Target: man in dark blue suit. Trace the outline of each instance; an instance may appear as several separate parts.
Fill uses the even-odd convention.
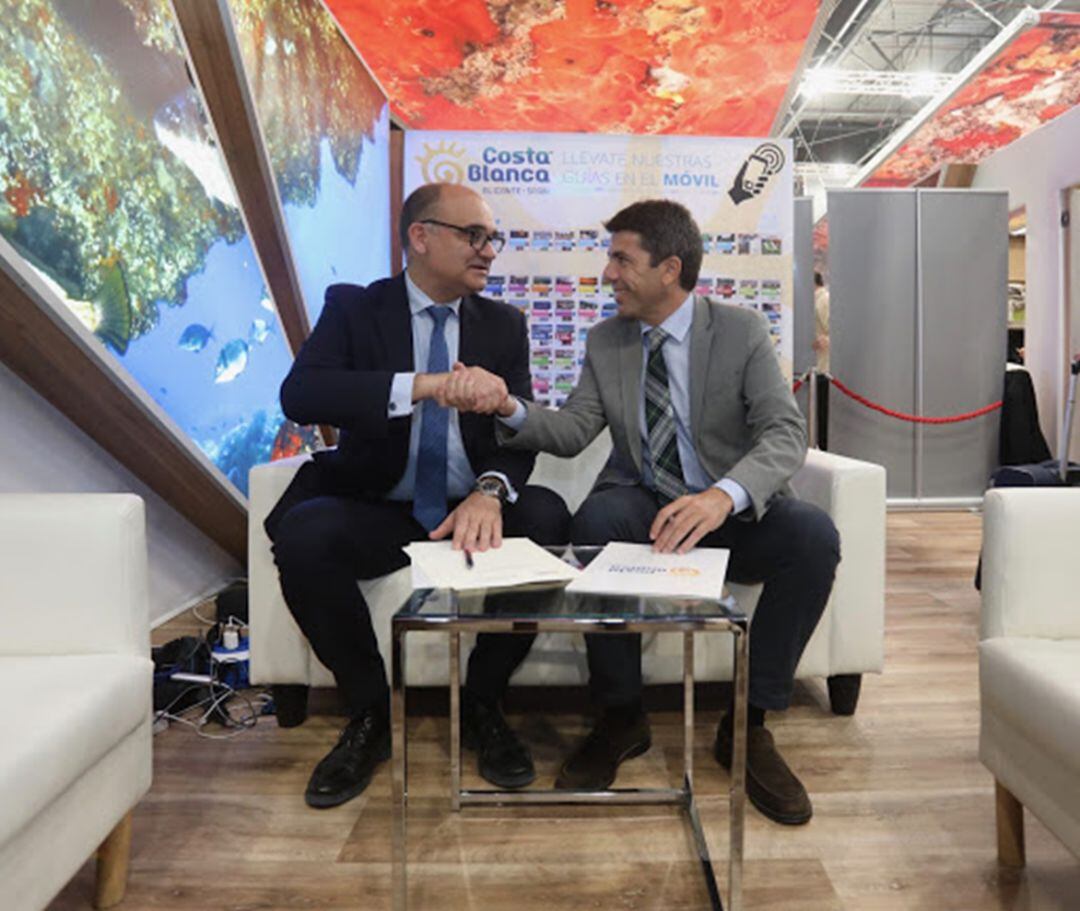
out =
[[[322,314],[281,387],[284,414],[300,424],[330,424],[341,429],[339,446],[307,463],[266,520],[285,600],[320,660],[333,672],[352,717],[336,745],[314,770],[305,795],[311,807],[336,806],[364,790],[378,763],[389,756],[388,686],[370,615],[355,580],[381,576],[409,563],[401,547],[412,540],[452,538],[455,548],[481,551],[500,545],[503,536],[527,536],[542,544],[567,543],[569,515],[563,500],[548,489],[526,485],[536,454],[499,448],[491,414],[456,412],[449,403],[483,410],[508,393],[531,399],[526,321],[516,308],[481,297],[491,263],[504,241],[485,202],[471,190],[451,184],[428,184],[405,200],[398,230],[409,262],[405,272],[362,289],[332,286]],[[529,635],[480,635],[470,658],[463,702],[464,742],[478,752],[480,774],[500,787],[523,787],[536,777],[530,755],[508,726],[498,705],[509,679],[532,645]]]

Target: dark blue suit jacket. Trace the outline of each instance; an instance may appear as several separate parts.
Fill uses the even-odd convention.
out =
[[[281,388],[282,408],[287,417],[300,424],[329,424],[341,430],[338,448],[315,454],[313,462],[304,465],[265,522],[270,537],[284,513],[299,501],[324,494],[379,499],[394,487],[406,469],[412,417],[388,417],[387,406],[394,373],[414,371],[411,322],[404,273],[363,287],[336,284],[327,289],[324,308],[309,338],[305,342]],[[527,329],[524,315],[513,306],[474,295],[464,296],[460,309],[459,360],[470,366],[480,366],[504,378],[512,395],[532,399]],[[535,462],[535,453],[502,449],[496,441],[494,416],[462,413],[458,419],[467,456],[475,475],[492,470],[504,473],[518,490],[525,484]]]

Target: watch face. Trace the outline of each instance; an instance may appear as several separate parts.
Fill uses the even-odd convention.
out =
[[[505,486],[498,479],[492,478],[484,478],[477,482],[478,489],[483,493],[487,495],[497,497],[501,500],[506,496]]]

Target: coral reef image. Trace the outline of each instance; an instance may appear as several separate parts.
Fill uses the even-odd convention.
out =
[[[393,100],[395,113],[412,129],[594,132],[599,133],[676,133],[684,135],[768,136],[817,14],[819,0],[665,0],[438,0],[326,0]]]
[[[0,233],[49,286],[55,303],[70,310],[111,352],[113,362],[129,373],[180,428],[244,492],[248,467],[269,459],[281,421],[276,394],[291,361],[201,100],[190,81],[182,48],[167,0],[99,0],[93,4],[37,0],[8,0],[0,12]]]
[[[299,276],[310,321],[313,325],[322,309],[325,286],[339,282],[366,284],[389,273],[391,269],[389,115],[387,99],[321,2],[288,0],[229,0],[229,8],[285,217],[287,234]]]
[[[1020,33],[957,93],[950,101],[914,132],[913,136],[882,163],[862,185],[866,186],[909,186],[935,172],[948,160],[975,164],[1080,103],[1080,14],[1056,13],[1042,16],[1039,26]]]

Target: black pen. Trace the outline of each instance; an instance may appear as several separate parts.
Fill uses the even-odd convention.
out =
[[[474,562],[472,554],[469,549],[464,549],[464,553],[467,569],[474,569]]]

